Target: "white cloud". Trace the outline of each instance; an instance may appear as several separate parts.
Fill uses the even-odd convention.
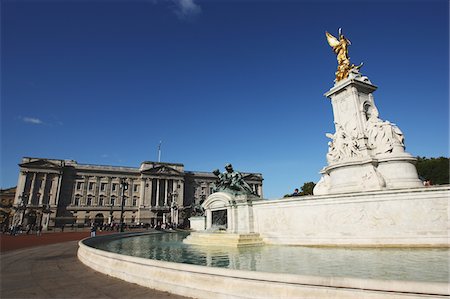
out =
[[[172,0],[175,5],[176,6],[174,11],[177,16],[181,19],[189,19],[194,17],[201,13],[201,8],[198,4],[194,3],[194,0]]]
[[[31,117],[23,117],[22,120],[27,123],[34,124],[43,124],[43,123],[40,119]]]

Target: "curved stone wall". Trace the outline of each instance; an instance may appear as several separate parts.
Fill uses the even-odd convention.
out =
[[[80,261],[89,267],[99,272],[133,283],[155,289],[189,297],[200,298],[329,298],[406,298],[422,298],[428,295],[433,298],[443,298],[449,295],[448,284],[444,283],[413,282],[403,281],[390,281],[363,279],[303,276],[277,273],[270,273],[236,270],[175,263],[122,255],[95,249],[90,245],[108,238],[122,237],[125,235],[111,235],[85,239],[79,242],[78,257]]]

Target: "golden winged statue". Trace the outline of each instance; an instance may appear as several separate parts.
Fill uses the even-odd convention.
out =
[[[328,43],[333,49],[337,56],[338,66],[336,73],[336,82],[340,81],[347,78],[349,73],[353,69],[358,69],[363,65],[356,66],[350,63],[350,60],[348,56],[348,47],[352,43],[342,34],[341,27],[339,30],[339,40],[328,32],[325,31]]]

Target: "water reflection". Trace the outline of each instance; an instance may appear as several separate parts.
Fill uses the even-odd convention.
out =
[[[356,248],[315,248],[296,246],[266,246],[243,248],[209,247],[190,245],[181,243],[188,233],[162,233],[130,237],[107,241],[95,245],[96,248],[122,254],[160,260],[206,266],[245,270],[334,277],[351,277],[396,280],[449,282],[449,249],[395,249],[389,248],[385,249],[377,248],[364,249]]]

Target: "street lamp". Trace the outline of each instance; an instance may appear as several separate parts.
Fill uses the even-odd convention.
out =
[[[13,223],[15,229],[14,230],[19,226],[19,225],[23,227],[23,221],[25,216],[25,212],[27,207],[26,201],[27,197],[24,193],[21,197],[20,195],[19,197],[21,200],[19,204],[15,207],[12,208],[16,210],[16,213],[14,214]],[[14,235],[15,233],[15,231],[14,231]]]
[[[171,193],[171,220],[172,224],[176,229],[178,226],[178,212],[177,197],[178,195],[176,191],[175,191]]]
[[[19,210],[22,210],[21,218],[20,220],[20,224],[23,225],[24,217],[25,219],[25,214],[27,206],[27,202],[26,204],[25,200],[27,197],[28,196],[24,195],[23,194],[22,199],[18,207]]]
[[[110,210],[109,215],[110,213],[109,218],[109,223],[111,226],[112,228],[113,218],[113,208],[114,206],[112,202],[110,202]]]
[[[121,186],[121,197],[122,195],[121,208],[120,225],[120,232],[124,232],[124,213],[125,195],[125,190],[129,189],[128,188],[128,183],[124,180],[122,180],[120,184]]]
[[[41,220],[41,224],[45,230],[48,230],[49,221],[50,219],[51,209],[49,204],[44,204],[42,211],[45,216],[45,221],[43,226],[42,223],[42,218]]]

